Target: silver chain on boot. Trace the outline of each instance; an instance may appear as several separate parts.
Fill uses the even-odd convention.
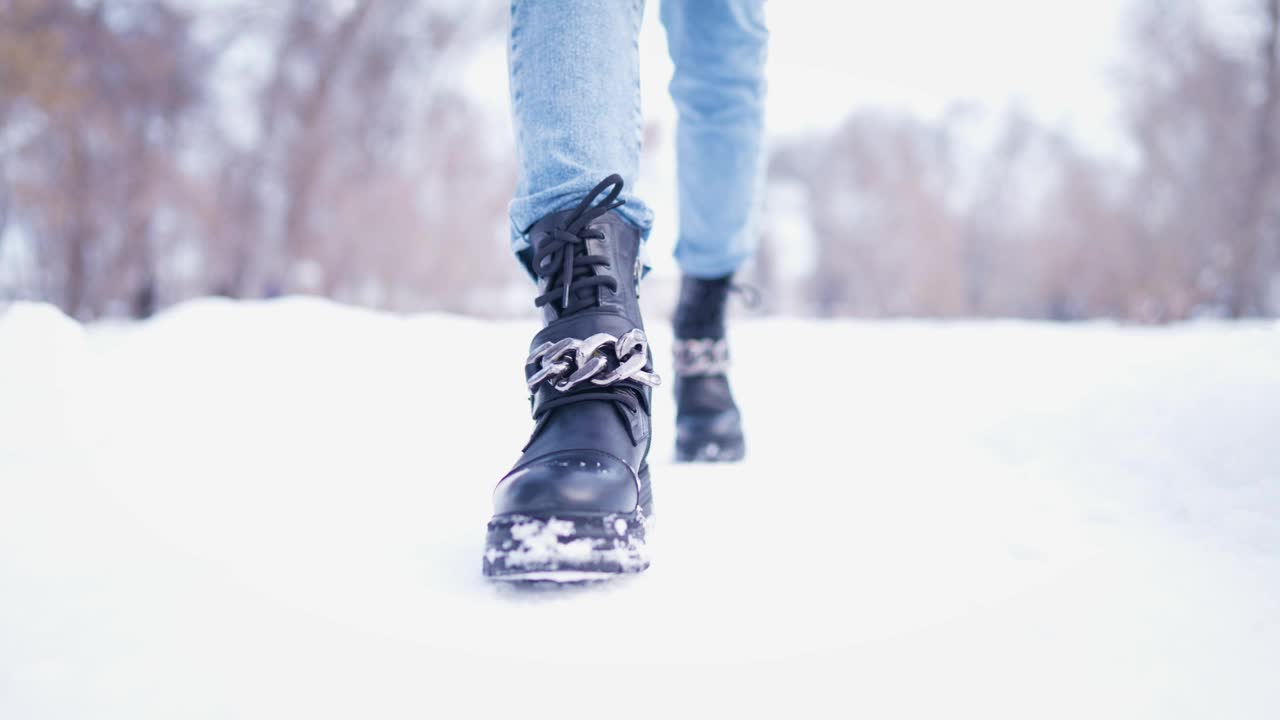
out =
[[[546,342],[534,349],[526,361],[526,365],[538,365],[540,369],[527,379],[527,385],[531,390],[544,381],[551,382],[557,391],[565,392],[589,380],[594,385],[605,386],[629,379],[651,387],[660,385],[661,380],[649,365],[647,337],[641,329],[632,329],[618,337],[605,333],[597,333],[585,339],[567,338],[554,342]]]
[[[730,364],[730,360],[727,339],[702,338],[696,339],[675,340],[673,345],[675,370],[677,374],[687,377],[727,374]]]

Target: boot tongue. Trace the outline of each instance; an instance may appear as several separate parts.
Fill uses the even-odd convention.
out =
[[[522,257],[531,274],[538,278],[540,294],[537,305],[553,313],[547,320],[575,314],[580,310],[600,305],[598,283],[582,282],[605,271],[607,267],[583,262],[584,258],[591,255],[606,257],[604,241],[595,237],[598,233],[592,230],[575,226],[574,217],[576,211],[570,210],[547,216],[528,230],[531,242],[527,256]]]
[[[564,310],[570,306],[571,300],[591,303],[590,307],[598,307],[600,303],[600,295],[598,286],[575,286],[574,281],[587,278],[604,271],[609,266],[602,266],[582,264],[575,264],[575,259],[593,255],[604,255],[603,240],[592,237],[580,239],[564,249],[564,264],[557,281],[563,284],[563,291],[560,301],[561,316],[573,314]],[[587,308],[577,308],[575,312]]]

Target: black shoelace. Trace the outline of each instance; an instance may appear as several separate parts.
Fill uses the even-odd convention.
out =
[[[540,308],[550,303],[558,304],[560,317],[600,304],[598,288],[605,287],[616,292],[619,287],[616,278],[607,273],[595,274],[593,267],[609,268],[610,260],[607,256],[589,254],[586,240],[606,238],[601,230],[588,227],[592,221],[624,204],[618,197],[623,189],[623,179],[615,173],[606,178],[591,190],[577,207],[565,226],[548,231],[548,237],[536,241],[532,265],[536,275],[547,281],[546,290],[535,299],[535,306]],[[529,444],[542,428],[551,411],[575,403],[587,401],[608,401],[614,403],[634,442],[638,442],[633,420],[640,410],[640,401],[636,390],[625,386],[603,386],[584,385],[541,403],[534,416],[537,425]],[[607,188],[611,191],[597,203],[597,199]]]
[[[535,299],[535,306],[540,308],[549,303],[559,302],[561,316],[598,304],[598,287],[605,287],[617,291],[617,280],[608,274],[595,275],[592,268],[596,266],[608,267],[610,262],[607,256],[588,254],[586,240],[605,238],[602,230],[587,228],[591,221],[624,204],[618,197],[623,187],[623,179],[614,173],[606,178],[591,190],[578,206],[565,227],[548,231],[549,238],[535,245],[536,249],[533,259],[534,273],[547,281],[546,291]],[[592,204],[604,190],[611,187],[609,194],[598,204]]]

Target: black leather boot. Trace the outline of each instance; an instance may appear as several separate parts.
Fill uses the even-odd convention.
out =
[[[531,249],[522,256],[540,285],[536,305],[542,309],[545,327],[534,336],[525,369],[535,423],[533,434],[512,470],[499,482],[494,493],[494,515],[489,524],[483,570],[487,577],[510,580],[579,581],[644,570],[649,564],[644,542],[645,525],[653,510],[647,457],[650,446],[650,387],[658,384],[638,305],[640,232],[614,212],[624,181],[615,174],[598,184],[575,209],[549,215],[530,230]]]
[[[746,453],[740,413],[733,399],[728,380],[729,355],[725,324],[725,305],[731,287],[731,276],[711,279],[702,279],[686,276],[682,279],[680,297],[673,321],[676,340],[674,344],[675,392],[677,407],[676,459],[680,462],[725,462],[741,460]]]

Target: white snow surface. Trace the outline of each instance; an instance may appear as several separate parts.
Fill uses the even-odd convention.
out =
[[[1008,322],[834,322],[746,319],[734,326],[735,382],[748,430],[748,461],[736,466],[682,466],[671,463],[673,407],[668,386],[656,391],[653,567],[638,578],[560,590],[524,591],[482,580],[480,566],[491,488],[515,458],[531,425],[520,365],[534,326],[436,315],[396,317],[302,298],[268,302],[191,301],[145,323],[80,326],[46,305],[14,304],[0,315],[0,718],[441,718],[474,717],[1280,718],[1280,325],[1199,323],[1160,328]],[[649,328],[664,372],[670,336],[656,317]]]

